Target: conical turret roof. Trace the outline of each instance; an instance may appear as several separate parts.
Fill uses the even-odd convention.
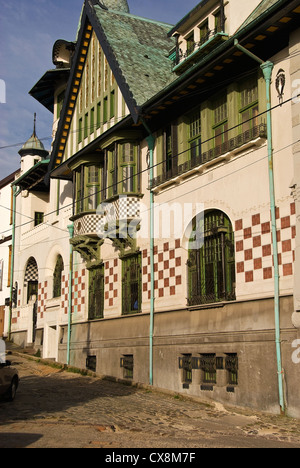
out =
[[[45,148],[43,144],[38,138],[36,134],[36,115],[35,113],[34,120],[34,126],[33,133],[32,135],[22,147],[19,151],[20,156],[31,155],[37,155],[42,157],[46,157],[50,154],[49,153]]]

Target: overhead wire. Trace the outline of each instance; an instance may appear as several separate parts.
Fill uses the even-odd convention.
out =
[[[121,184],[144,173],[150,171],[150,166],[137,172],[134,176],[130,176],[114,183],[100,190],[93,193],[93,197],[94,196],[108,190],[108,189],[113,188],[117,185]],[[269,110],[264,111],[257,115],[255,119],[260,117],[286,104],[296,98],[300,98],[300,93],[298,95],[290,98],[274,106]],[[74,205],[74,200],[68,204],[58,208],[50,212],[44,214],[44,219],[48,216],[61,211],[68,209]],[[242,126],[238,124],[220,133],[220,135],[223,135]],[[187,149],[176,154],[171,156],[170,159],[174,159],[183,154],[190,152],[190,148]],[[213,136],[195,146],[200,146],[211,141],[216,138]],[[165,163],[165,159],[152,165],[152,168],[155,168]],[[15,227],[19,228],[31,223],[35,219],[31,217],[31,220]],[[82,197],[77,201],[83,201],[86,199],[90,198],[91,194],[86,196]],[[68,231],[52,225],[53,224],[49,224],[49,227],[55,227],[66,232]],[[0,232],[0,236],[10,231],[10,229]],[[242,123],[252,122],[253,118],[251,118]],[[295,144],[295,142],[291,144]]]

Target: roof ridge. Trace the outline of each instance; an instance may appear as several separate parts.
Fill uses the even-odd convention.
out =
[[[108,13],[106,14],[113,13],[122,16],[129,17],[135,19],[136,19],[150,23],[162,26],[170,27],[171,26],[172,27],[173,25],[171,24],[156,20],[148,18],[143,17],[129,13],[127,13],[116,10],[108,9],[110,10],[105,10],[100,7],[100,5],[94,5],[94,8],[97,9],[101,10],[101,12]]]

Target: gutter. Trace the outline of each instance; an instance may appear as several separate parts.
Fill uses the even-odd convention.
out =
[[[279,393],[280,411],[283,415],[285,411],[284,392],[283,388],[284,384],[284,371],[282,367],[281,347],[280,324],[280,306],[279,302],[280,298],[279,277],[278,249],[276,225],[276,210],[273,157],[272,134],[271,105],[271,96],[270,89],[272,72],[274,67],[273,63],[269,61],[265,62],[255,55],[239,44],[237,38],[233,44],[241,51],[260,64],[264,76],[266,87],[267,111],[267,130],[268,152],[269,189],[270,198],[272,233],[274,268],[274,304],[275,326],[276,357],[277,363],[278,385]]]
[[[67,365],[70,365],[70,352],[71,336],[72,314],[72,292],[73,270],[73,246],[71,242],[70,243],[70,252],[69,273],[69,285],[68,312],[68,324],[67,345]],[[72,240],[74,233],[74,225],[72,222],[72,224],[68,226],[68,229],[70,237],[70,241]]]
[[[9,306],[8,329],[8,339],[10,342],[11,336],[12,313],[12,306],[13,292],[14,286],[13,288],[14,276],[14,270],[15,248],[15,241],[16,219],[16,197],[20,194],[22,190],[15,185],[13,185],[13,212],[12,235],[12,248],[11,259],[10,282],[10,299]]]
[[[154,156],[155,138],[152,133],[150,129],[147,125],[143,119],[141,119],[142,124],[148,133],[148,137],[146,139],[148,145],[149,151],[149,176],[150,204],[150,252],[151,290],[150,315],[149,338],[149,383],[152,387],[153,383],[153,341],[154,319],[155,302],[154,289],[154,193],[152,189],[153,176],[154,172]]]

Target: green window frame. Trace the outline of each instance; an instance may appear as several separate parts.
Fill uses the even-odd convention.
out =
[[[122,191],[123,194],[131,193],[135,193],[137,190],[137,146],[131,142],[125,142],[119,145],[119,157],[121,169]]]
[[[258,81],[256,76],[252,78],[247,80],[240,83],[239,87],[239,91],[240,101],[239,109],[241,128],[242,133],[253,130],[254,128],[258,126],[259,102],[258,93]]]
[[[43,223],[44,221],[44,213],[42,212],[35,212],[34,215],[34,226],[37,226]]]
[[[122,260],[122,315],[127,315],[139,313],[141,312],[142,296],[142,286],[141,255],[140,253],[132,256],[126,257]]]
[[[190,245],[196,244],[195,239],[200,237],[199,232],[204,236],[203,245],[199,248],[189,248],[188,261],[188,302],[190,306],[231,300],[235,300],[235,260],[234,235],[232,225],[229,219],[223,212],[216,210],[212,210],[204,213],[204,220],[199,221],[193,220],[193,235],[190,240]]]
[[[92,109],[91,107],[90,116],[90,134],[93,134],[95,130],[94,123],[95,111],[94,106]]]
[[[101,126],[101,102],[98,102],[97,107],[97,128],[100,128]]]
[[[103,170],[103,166],[100,164],[87,164],[79,167],[75,172],[75,188],[76,192],[75,209],[75,213],[79,214],[83,212],[87,212],[96,211],[98,206],[103,200],[102,188]]]
[[[189,134],[189,138],[188,142],[190,151],[190,157],[191,165],[194,166],[199,159],[200,164],[201,154],[201,108],[199,107],[190,115],[189,120],[189,126],[188,130]]]
[[[194,31],[192,31],[192,33],[187,37],[186,38],[187,52],[187,56],[191,55],[194,52],[195,46]]]
[[[113,91],[115,90],[111,91],[110,96],[110,118],[113,118],[115,115],[115,91]]]
[[[104,267],[103,263],[100,267],[89,270],[89,298],[88,315],[88,319],[91,320],[100,319],[104,317]]]
[[[90,114],[86,113],[84,119],[84,127],[83,131],[84,135],[84,139],[86,139],[88,137],[89,121],[89,115]]]
[[[108,119],[108,97],[105,97],[103,100],[103,123],[107,123]]]
[[[199,26],[200,32],[200,44],[203,45],[204,43],[208,41],[210,33],[208,19],[207,19]]]
[[[228,142],[228,109],[227,96],[227,92],[214,100],[213,105],[213,125],[212,130],[213,128],[214,142],[215,148],[220,147],[225,143]]]
[[[137,142],[127,142],[116,143],[108,149],[108,196],[111,197],[120,194],[128,194],[137,193],[139,187],[138,164],[138,158],[139,150]]]
[[[176,121],[166,127],[163,133],[164,143],[163,152],[164,150],[163,156],[164,160],[163,168],[165,173],[167,177],[171,177],[177,175],[178,171],[178,122]]]
[[[81,117],[78,122],[78,143],[81,143],[82,141],[82,127],[83,121]]]
[[[63,259],[61,255],[58,255],[54,272],[53,277],[53,298],[56,298],[61,297],[62,279],[62,275],[64,268],[64,264]]]

